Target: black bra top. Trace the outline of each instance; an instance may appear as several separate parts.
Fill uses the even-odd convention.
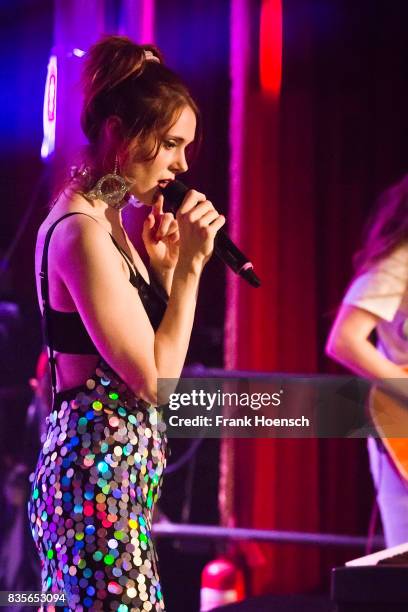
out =
[[[88,333],[78,312],[65,312],[56,310],[51,307],[49,301],[48,268],[48,253],[51,236],[57,224],[64,219],[75,214],[83,214],[94,219],[91,215],[85,213],[73,212],[60,217],[48,230],[45,239],[41,265],[41,294],[43,305],[43,328],[45,340],[50,349],[50,358],[52,377],[55,364],[53,353],[55,351],[71,354],[84,354],[99,355],[98,351]],[[141,300],[153,328],[157,330],[163,317],[167,304],[168,297],[165,291],[152,275],[150,284],[146,282],[142,275],[134,268],[128,255],[116,241],[113,236],[109,234],[115,246],[124,258],[129,269],[131,283],[138,291]]]

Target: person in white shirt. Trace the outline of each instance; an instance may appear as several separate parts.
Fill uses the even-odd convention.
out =
[[[326,348],[328,355],[355,373],[373,381],[382,381],[399,393],[406,394],[408,389],[408,326],[408,174],[402,180],[384,193],[369,225],[363,247],[355,257],[356,273],[345,295],[330,333]],[[370,466],[377,492],[377,497],[387,547],[408,541],[408,483],[400,474],[380,440],[369,438],[368,443]],[[376,332],[376,346],[371,342],[372,331]]]

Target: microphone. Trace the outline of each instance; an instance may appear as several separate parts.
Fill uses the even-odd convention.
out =
[[[237,274],[244,278],[248,283],[254,287],[259,287],[262,283],[253,270],[253,265],[250,261],[238,248],[222,229],[216,233],[214,244],[214,253]],[[165,199],[165,203],[167,203],[174,214],[180,207],[186,194],[191,189],[180,181],[174,180],[169,183],[165,188],[161,189]]]

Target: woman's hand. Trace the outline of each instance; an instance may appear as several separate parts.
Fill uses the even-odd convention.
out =
[[[211,256],[214,248],[214,240],[217,232],[225,223],[225,217],[219,214],[211,202],[207,200],[205,195],[195,190],[190,190],[187,194],[176,216],[180,238],[180,245],[179,262],[184,265],[197,265],[202,268]]]
[[[160,195],[154,206],[152,211],[147,217],[143,226],[142,236],[144,244],[150,259],[150,263],[153,269],[159,274],[167,271],[174,270],[179,257],[179,252],[180,236],[177,222],[172,213],[163,213],[164,196]]]

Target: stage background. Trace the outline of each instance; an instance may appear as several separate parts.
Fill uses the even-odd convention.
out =
[[[149,34],[162,49],[169,64],[184,76],[203,110],[205,138],[201,154],[185,181],[203,190],[227,216],[230,232],[252,257],[264,286],[256,291],[226,276],[223,267],[214,260],[205,271],[189,363],[254,370],[317,373],[341,371],[324,356],[324,343],[337,306],[352,272],[351,259],[361,237],[362,227],[380,191],[407,172],[407,84],[406,73],[408,5],[403,1],[287,0],[280,2],[195,0],[164,2],[88,2],[85,16],[82,2],[22,1],[0,5],[0,45],[3,71],[0,128],[2,137],[1,164],[2,221],[0,231],[0,252],[3,257],[14,240],[34,192],[40,190],[31,217],[1,278],[0,299],[18,303],[21,315],[11,332],[2,334],[1,372],[3,388],[26,386],[40,348],[39,321],[34,292],[33,253],[36,229],[44,216],[53,179],[53,165],[41,163],[39,154],[42,137],[42,97],[49,53],[54,44],[67,66],[65,77],[75,81],[77,69],[67,55],[74,46],[88,45],[103,32],[124,32],[140,40]],[[229,448],[235,456],[225,501],[232,512],[229,521],[238,526],[356,534],[365,534],[373,496],[363,440],[234,441]],[[251,592],[301,592],[325,589],[330,567],[358,554],[354,551],[324,551],[285,545],[242,547],[241,551],[250,569]],[[190,520],[217,523],[218,444],[208,442],[199,451]],[[281,80],[277,88],[261,78],[263,26],[279,41],[278,15],[282,20]],[[182,550],[184,571],[193,570],[191,591],[177,587],[176,562],[165,564],[177,554],[173,548],[164,552],[162,565],[172,604],[182,595],[197,597],[198,571],[206,552],[195,566]],[[15,407],[12,419],[3,401],[3,468],[19,458],[18,428],[22,418]],[[180,519],[185,473],[168,479],[162,505],[173,520]],[[66,97],[59,144],[62,157],[79,136],[67,128],[77,112]],[[127,219],[135,238],[138,221]],[[262,22],[270,8],[275,20]]]

